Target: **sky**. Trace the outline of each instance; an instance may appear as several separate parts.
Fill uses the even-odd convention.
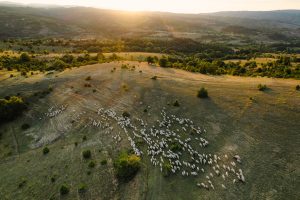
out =
[[[222,11],[243,11],[247,10],[254,11],[277,10],[290,9],[300,9],[300,0],[62,0],[18,0],[11,0],[14,2],[29,4],[33,3],[36,4],[41,4],[42,1],[44,5],[45,4],[66,5],[73,5],[102,8],[121,10],[138,11],[163,11],[179,13],[202,13]]]

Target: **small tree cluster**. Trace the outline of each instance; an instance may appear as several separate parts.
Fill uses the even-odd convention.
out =
[[[134,154],[129,154],[126,152],[122,152],[114,163],[115,171],[116,169],[116,174],[119,180],[126,182],[130,181],[136,174],[140,168],[140,157]]]

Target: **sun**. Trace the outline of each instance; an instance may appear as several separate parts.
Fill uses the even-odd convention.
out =
[[[133,11],[147,11],[152,9],[147,5],[147,1],[135,0],[117,1],[113,0],[105,4],[108,4],[103,6],[112,9],[118,10]]]

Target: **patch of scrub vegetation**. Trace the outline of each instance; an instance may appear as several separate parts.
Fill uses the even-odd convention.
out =
[[[43,98],[48,95],[53,91],[53,87],[51,86],[48,87],[48,88],[42,91],[36,92],[35,91],[34,96],[38,96],[39,98]]]
[[[206,89],[203,87],[198,91],[197,96],[197,97],[202,98],[208,98],[208,93],[207,89]]]
[[[173,106],[178,107],[181,105],[179,103],[177,99],[173,104]]]
[[[95,168],[96,164],[95,161],[90,161],[88,165],[89,168]]]
[[[134,154],[131,154],[127,152],[123,151],[115,161],[114,163],[114,167],[116,171],[116,174],[117,176],[120,181],[127,182],[131,180],[136,175],[140,168],[141,162],[141,158],[138,156]]]
[[[101,163],[101,165],[106,165],[107,164],[107,160],[102,160]]]
[[[0,99],[0,124],[13,120],[22,114],[22,113],[26,108],[26,106],[22,98],[21,97],[13,96],[12,97],[8,97],[3,99]]]
[[[297,85],[296,88],[296,90],[300,91],[300,85]]]
[[[80,184],[80,186],[78,188],[78,193],[80,194],[84,194],[87,190],[87,186],[84,184]]]
[[[63,184],[60,188],[60,194],[63,195],[67,195],[70,191],[69,187],[68,186],[64,184],[64,186]]]
[[[257,87],[259,91],[264,91],[268,89],[269,88],[265,85],[261,84],[260,83]]]
[[[84,159],[88,159],[91,158],[91,151],[90,150],[86,150],[82,152],[82,155]]]
[[[93,56],[87,53],[81,56],[81,55],[76,56],[68,54],[65,54],[60,57],[52,57],[42,56],[36,57],[33,53],[31,54],[24,52],[19,57],[17,56],[4,55],[0,56],[0,66],[10,71],[14,69],[22,72],[22,75],[26,76],[28,71],[50,71],[54,70],[61,71],[65,70],[66,68],[77,67],[85,65],[92,64],[108,62],[113,61],[109,58],[106,57],[100,54]]]
[[[43,150],[43,154],[45,155],[49,153],[50,151],[51,150],[47,147],[44,147]]]
[[[171,175],[172,171],[172,167],[170,163],[167,162],[163,164],[162,173],[164,177],[167,177]]]

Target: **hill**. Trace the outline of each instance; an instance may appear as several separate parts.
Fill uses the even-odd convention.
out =
[[[205,41],[208,37],[216,41],[219,35],[223,36],[223,41],[227,39],[232,40],[231,36],[227,33],[235,33],[233,40],[245,40],[245,36],[253,41],[274,42],[299,39],[298,29],[300,28],[300,11],[295,10],[291,11],[249,12],[224,12],[209,14],[180,14],[157,12],[130,12],[98,9],[94,8],[75,7],[41,8],[6,6],[0,7],[0,38],[15,38],[19,37],[23,38],[44,37],[73,37],[75,36],[83,38],[89,37],[106,38],[136,37],[153,38],[183,37]],[[271,37],[275,34],[281,34],[283,37]],[[234,31],[228,31],[233,28]]]

